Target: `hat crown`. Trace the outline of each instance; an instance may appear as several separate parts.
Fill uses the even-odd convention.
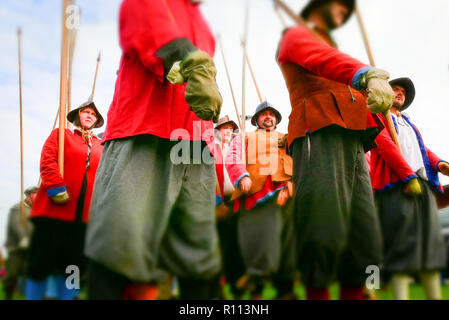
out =
[[[274,114],[275,113],[277,121],[277,124],[281,123],[282,117],[279,111],[271,104],[267,101],[265,100],[257,106],[256,110],[251,120],[252,125],[256,126],[257,122],[257,118],[260,113],[268,109],[273,110]]]

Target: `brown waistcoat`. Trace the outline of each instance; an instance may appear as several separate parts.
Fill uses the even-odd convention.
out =
[[[362,93],[343,84],[319,76],[294,63],[288,63],[280,67],[284,76],[290,96],[292,111],[289,118],[288,137],[289,146],[295,138],[306,136],[306,129],[311,133],[323,128],[334,124],[348,129],[357,130],[366,130],[367,115],[366,100]]]
[[[292,167],[293,163],[291,157],[286,154],[286,135],[275,131],[257,130],[246,134],[246,168],[252,181],[252,186],[248,195],[252,195],[262,190],[269,175],[273,182],[281,182],[291,180],[292,174]],[[240,189],[235,189],[232,199],[238,198],[241,194]]]

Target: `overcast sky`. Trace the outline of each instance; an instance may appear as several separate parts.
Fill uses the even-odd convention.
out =
[[[24,174],[25,188],[37,184],[39,176],[39,160],[42,147],[51,130],[59,103],[59,82],[61,27],[61,0],[1,0],[0,5],[0,113],[4,132],[0,137],[0,245],[4,243],[8,210],[20,199],[19,101],[16,27],[21,26],[23,31],[22,75],[23,83],[24,139]],[[359,5],[369,37],[377,66],[390,72],[392,78],[407,76],[413,80],[417,91],[415,101],[407,111],[420,130],[427,146],[444,160],[449,158],[449,2],[445,0],[358,0]],[[121,52],[118,44],[117,19],[120,0],[77,0],[82,13],[81,24],[77,39],[73,69],[72,92],[72,102],[74,107],[87,100],[91,90],[98,51],[102,51],[102,59],[98,77],[95,98],[96,105],[105,117],[111,101]],[[286,133],[290,109],[289,98],[282,75],[274,58],[282,27],[280,20],[273,10],[272,0],[251,0],[248,45],[248,51],[262,95],[282,112],[283,120],[278,129]],[[242,54],[240,43],[244,25],[245,0],[207,0],[202,6],[202,10],[214,33],[220,33],[230,71],[238,105],[241,106]],[[366,63],[368,60],[355,16],[343,27],[333,33],[341,50]],[[220,52],[217,46],[215,58],[218,72],[217,79],[224,101],[222,115],[227,114],[236,121],[234,108]],[[252,114],[259,102],[249,72],[246,77],[247,113]],[[285,0],[296,13],[306,4],[307,0]],[[440,176],[443,184],[449,183],[449,179]],[[284,16],[290,26],[291,21]],[[252,126],[247,122],[248,130]]]

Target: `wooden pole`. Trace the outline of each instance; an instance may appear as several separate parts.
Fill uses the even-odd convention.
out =
[[[17,32],[18,40],[18,55],[19,77],[19,103],[20,113],[19,111],[20,119],[20,177],[21,181],[20,186],[20,193],[21,197],[20,206],[20,220],[23,228],[26,230],[26,220],[24,206],[24,190],[23,155],[23,119],[22,96],[22,79],[21,60],[22,36],[22,32],[19,27]]]
[[[243,50],[242,75],[242,128],[241,126],[242,132],[242,162],[246,165],[246,152],[245,148],[246,142],[245,136],[246,138],[246,87],[245,89],[246,83],[246,60],[247,40],[248,36],[249,14],[249,2],[247,2],[246,13],[245,12],[244,37],[242,42]]]
[[[308,29],[314,36],[322,41],[327,44],[327,43],[323,37],[317,32],[309,27],[302,17],[299,16],[294,12],[281,0],[273,0],[275,4],[275,10],[280,7],[291,19],[299,25],[300,25]]]
[[[64,134],[66,113],[67,93],[67,70],[68,38],[68,30],[66,26],[67,16],[66,9],[69,4],[70,0],[63,0],[62,6],[63,10],[62,18],[62,32],[61,55],[60,85],[60,94],[59,117],[59,132],[58,165],[60,172],[62,177],[64,177]]]
[[[257,92],[260,102],[263,102],[263,100],[258,84],[253,71],[252,66],[249,59],[248,55],[246,53],[246,62],[250,71],[251,76]]]
[[[281,13],[279,9],[279,4],[275,3],[275,10],[283,27],[283,28],[287,28],[287,24]]]
[[[364,43],[367,54],[371,65],[375,68],[375,63],[373,55],[363,20],[360,11],[356,5],[355,10],[357,19],[360,29]],[[394,142],[398,148],[401,154],[403,154],[397,135],[390,111],[391,110],[387,110],[384,114],[387,121],[388,130],[389,130],[392,138]]]
[[[100,50],[97,59],[96,69],[94,79],[92,90],[91,96],[89,97],[89,101],[93,101],[94,96],[95,92],[96,83],[98,72],[99,66],[101,59],[101,52]]]
[[[235,110],[239,124],[239,127],[242,128],[242,121],[241,121],[235,96],[231,80],[227,64],[224,52],[224,49],[221,40],[221,35],[218,34],[217,37],[222,57],[224,64],[228,82],[230,89],[232,97]]]
[[[360,11],[358,7],[356,5],[355,10],[355,12],[362,36],[367,54],[371,65],[375,67],[375,63],[373,55],[371,48],[366,31]]]
[[[76,42],[77,34],[77,29],[75,28],[69,32],[69,39],[70,37],[69,46],[69,50],[68,67],[67,88],[67,112],[68,114],[71,110],[71,98],[72,76],[72,70],[74,51]],[[68,128],[70,127],[70,123],[66,120],[66,127]]]

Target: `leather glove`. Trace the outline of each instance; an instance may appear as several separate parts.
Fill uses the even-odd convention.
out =
[[[374,68],[360,77],[359,83],[360,87],[366,89],[368,94],[367,99],[367,106],[370,112],[375,114],[378,113],[386,113],[392,106],[394,101],[395,95],[388,81],[389,77],[389,72],[380,69]]]
[[[200,50],[196,50],[188,54],[179,64],[175,62],[166,79],[175,84],[178,84],[186,82],[185,99],[189,105],[191,110],[201,119],[206,120],[213,120],[214,123],[218,122],[222,104],[222,98],[220,94],[215,80],[216,70],[213,60],[208,54]]]
[[[449,164],[445,162],[440,162],[438,166],[438,170],[443,174],[447,176],[449,176]]]
[[[414,178],[408,181],[404,190],[405,193],[410,196],[417,196],[422,194],[422,189],[420,184],[418,178]]]
[[[61,192],[51,197],[50,197],[54,203],[59,204],[64,204],[69,200],[69,196],[67,192],[68,191],[63,191],[65,192]]]

